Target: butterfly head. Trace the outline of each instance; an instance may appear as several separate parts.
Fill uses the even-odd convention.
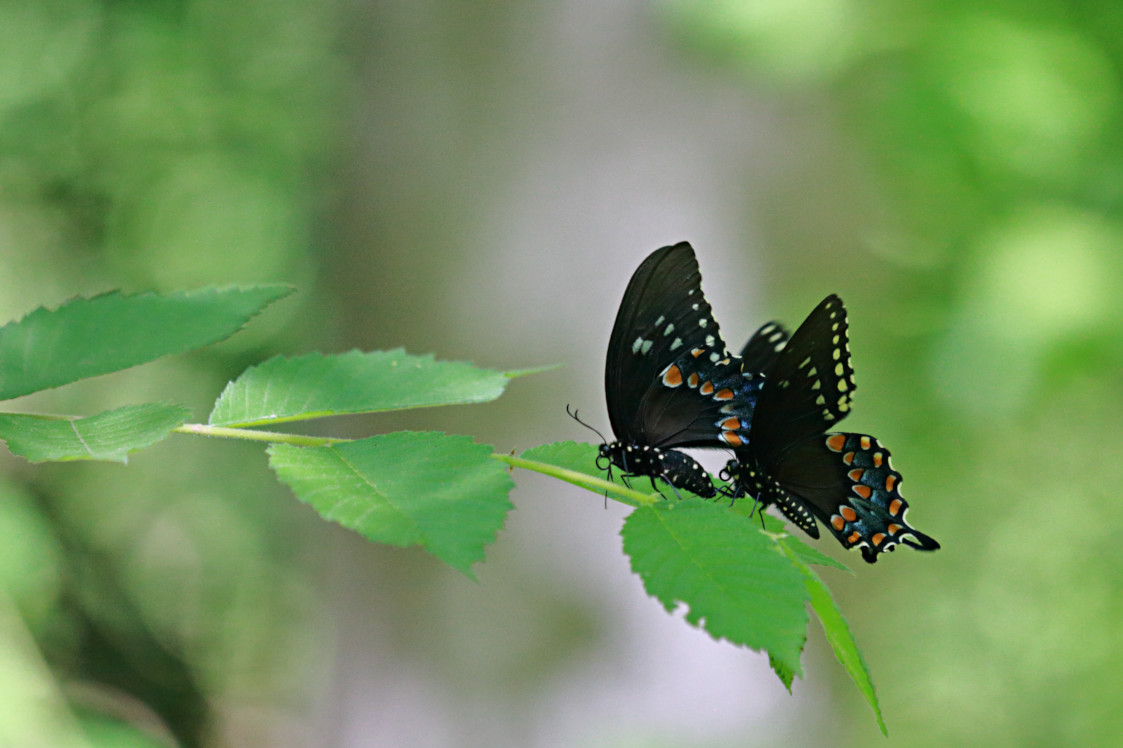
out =
[[[598,449],[598,455],[596,459],[596,464],[599,470],[609,470],[616,460],[615,456],[620,452],[620,442],[609,443],[602,433],[594,427],[580,419],[576,408],[572,409],[567,404],[566,409],[568,415],[583,426],[594,432],[601,439],[601,443]]]

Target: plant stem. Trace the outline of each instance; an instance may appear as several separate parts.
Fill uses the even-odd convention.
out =
[[[506,454],[494,453],[491,457],[511,466],[529,470],[560,479],[576,485],[598,491],[608,491],[624,503],[634,506],[650,506],[661,500],[657,494],[647,494],[595,477],[549,464],[525,459]]]
[[[351,441],[347,439],[328,437],[318,437],[298,434],[282,433],[252,429],[223,427],[200,424],[185,424],[172,430],[180,433],[222,438],[227,438],[290,444],[300,446],[324,446]]]
[[[648,494],[595,477],[545,463],[525,459],[506,454],[493,453],[491,457],[514,467],[541,473],[588,489],[610,493],[615,499],[633,506],[650,506],[661,500],[658,494]],[[255,429],[212,426],[204,424],[185,424],[172,430],[179,433],[212,437],[287,444],[311,447],[326,446],[353,441],[349,439],[274,432]]]

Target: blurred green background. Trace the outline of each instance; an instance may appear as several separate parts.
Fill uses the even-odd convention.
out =
[[[566,402],[604,426],[601,368],[610,326],[629,273],[654,248],[688,238],[698,251],[709,297],[732,345],[772,316],[796,325],[828,291],[847,300],[859,390],[849,429],[870,431],[892,448],[917,527],[942,541],[938,554],[899,552],[870,568],[826,539],[817,546],[849,562],[856,574],[827,572],[878,685],[893,746],[1123,744],[1120,454],[1115,442],[1123,393],[1123,14],[1116,3],[909,3],[818,0],[508,3],[209,0],[6,0],[0,3],[0,310],[6,320],[77,294],[282,280],[300,289],[230,341],[203,352],[17,401],[17,410],[89,414],[126,403],[168,398],[191,404],[202,421],[226,380],[270,354],[397,347],[504,369],[559,362],[566,368],[519,381],[494,405],[316,424],[325,433],[355,436],[404,427],[465,432],[505,450],[588,435],[564,416]],[[121,465],[30,465],[3,453],[0,468],[0,744],[16,746],[710,746],[882,744],[873,719],[815,629],[793,697],[782,690],[762,656],[714,642],[647,599],[619,550],[622,509],[571,487],[520,473],[514,511],[473,584],[419,551],[378,548],[320,520],[271,479],[260,447],[177,436]]]

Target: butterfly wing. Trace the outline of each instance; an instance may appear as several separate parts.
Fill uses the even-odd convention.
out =
[[[821,434],[849,413],[854,386],[853,371],[850,360],[846,311],[840,298],[831,294],[819,304],[778,352],[767,372],[767,379],[753,415],[751,437],[760,466],[774,475],[773,469],[781,463],[787,451],[807,437]]]
[[[741,357],[722,359],[714,362],[711,352],[696,348],[685,360],[678,361],[670,372],[674,378],[683,378],[687,385],[709,401],[704,408],[695,411],[695,420],[679,434],[673,436],[674,443],[680,446],[716,446],[713,442],[714,425],[719,429],[720,446],[739,448],[748,444],[750,427],[757,400],[765,382],[765,373],[774,363],[790,336],[778,322],[769,322],[756,331],[743,348]],[[664,385],[668,384],[668,378],[664,376]]]
[[[741,374],[737,365],[730,361],[712,311],[701,290],[701,276],[693,250],[687,242],[657,249],[637,268],[628,285],[612,331],[606,363],[605,382],[610,422],[618,439],[658,447],[689,446],[720,446],[718,422],[722,419],[726,393],[717,388],[706,387],[707,383],[730,381]]]
[[[809,513],[824,523],[846,549],[860,547],[866,561],[874,562],[878,553],[890,550],[898,544],[904,543],[921,550],[934,550],[940,547],[934,539],[912,528],[905,519],[908,505],[900,493],[901,475],[891,465],[890,452],[875,437],[853,433],[829,433],[802,440],[790,449],[782,462],[774,467],[773,477],[786,495],[776,504],[802,529]]]
[[[747,371],[766,374],[777,359],[790,338],[790,334],[779,322],[770,321],[757,330],[746,343],[740,354],[743,368]]]
[[[750,435],[752,449],[739,475],[751,476],[761,501],[776,505],[791,521],[813,537],[818,537],[817,520],[822,521],[845,548],[861,547],[865,561],[875,562],[878,554],[903,543],[922,550],[935,550],[939,543],[908,525],[904,515],[909,505],[900,494],[901,475],[890,466],[890,452],[873,437],[858,433],[823,433],[849,413],[854,390],[853,369],[850,361],[846,312],[839,297],[831,295],[818,306],[778,352],[754,413]]]

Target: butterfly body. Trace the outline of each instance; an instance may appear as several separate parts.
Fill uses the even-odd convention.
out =
[[[706,470],[690,456],[672,449],[664,449],[636,443],[626,443],[618,440],[610,443],[602,444],[598,453],[598,467],[605,469],[615,466],[621,470],[626,485],[629,478],[642,476],[651,478],[653,487],[658,490],[653,478],[659,477],[676,488],[680,488],[705,498],[711,498],[718,494]]]

